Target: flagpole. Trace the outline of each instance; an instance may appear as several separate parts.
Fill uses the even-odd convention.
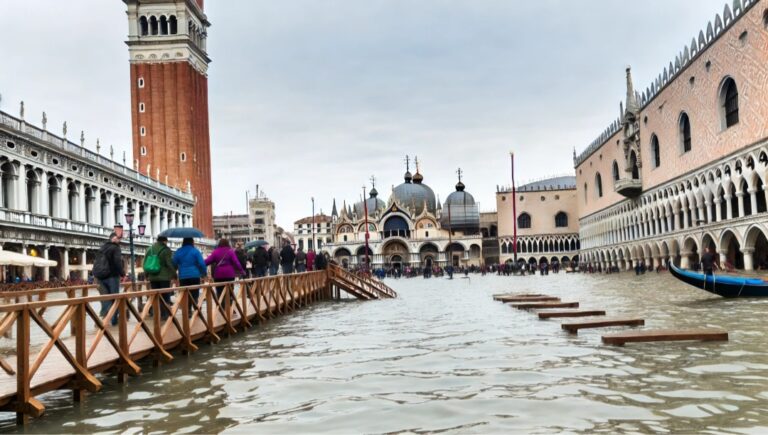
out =
[[[370,271],[369,245],[369,238],[368,211],[366,193],[366,189],[363,185],[363,195],[364,213],[365,219],[364,223],[365,227],[365,264],[366,262],[364,273],[367,275]]]
[[[514,175],[514,153],[510,151],[511,165],[512,191],[513,217],[513,246],[514,266],[517,267],[517,224],[516,201],[515,176]]]

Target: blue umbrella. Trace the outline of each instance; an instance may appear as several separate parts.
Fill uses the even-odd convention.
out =
[[[267,241],[263,240],[254,240],[256,241],[251,241],[246,243],[244,246],[246,250],[255,249],[259,247],[260,246],[268,246],[269,244]]]
[[[161,232],[158,236],[164,236],[170,238],[201,238],[205,235],[198,229],[191,227],[178,227],[176,228],[170,228],[165,230]]]

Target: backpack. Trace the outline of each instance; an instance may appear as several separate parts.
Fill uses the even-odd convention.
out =
[[[112,272],[107,256],[106,256],[104,247],[97,252],[92,269],[92,273],[94,277],[101,280],[106,279],[110,277]]]
[[[151,247],[147,254],[143,265],[145,273],[152,274],[158,274],[161,270],[161,266],[160,262],[159,253],[155,253]],[[164,251],[160,248],[160,252]]]

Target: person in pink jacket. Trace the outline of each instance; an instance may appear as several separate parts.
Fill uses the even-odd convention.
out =
[[[313,271],[314,269],[314,264],[316,255],[313,249],[309,249],[306,255],[306,270],[309,271]]]
[[[236,276],[244,276],[245,272],[242,267],[235,252],[231,247],[228,239],[222,238],[219,242],[217,247],[205,260],[206,266],[213,265],[213,274],[214,282],[225,282],[234,281]],[[219,298],[224,288],[224,286],[215,287]]]

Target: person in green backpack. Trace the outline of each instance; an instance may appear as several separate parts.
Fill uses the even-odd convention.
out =
[[[176,279],[176,269],[172,260],[173,254],[171,250],[167,245],[167,237],[163,236],[159,236],[156,242],[147,250],[144,262],[144,270],[150,283],[151,289],[163,289],[170,288],[172,281]],[[169,307],[172,306],[171,292],[161,294],[163,299]],[[161,302],[161,317],[164,321],[169,316],[169,311]]]

